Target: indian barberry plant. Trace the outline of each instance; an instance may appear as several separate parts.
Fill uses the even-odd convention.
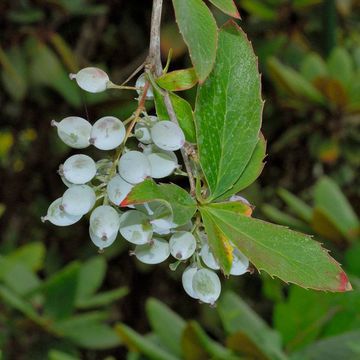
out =
[[[170,71],[171,53],[164,69],[160,57],[160,31],[162,0],[153,0],[149,55],[144,64],[134,72],[133,77],[142,71],[134,86],[114,84],[103,70],[91,66],[69,76],[85,91],[96,93],[111,89],[137,91],[137,110],[129,119],[121,120],[109,114],[91,123],[75,114],[60,121],[52,121],[64,143],[75,149],[85,149],[91,145],[106,152],[98,162],[82,152],[71,156],[59,168],[59,174],[68,188],[63,195],[51,204],[44,219],[58,226],[67,226],[75,223],[90,212],[89,229],[90,240],[102,251],[116,241],[127,241],[135,246],[131,253],[144,264],[158,264],[172,257],[174,262],[169,266],[174,271],[181,265],[183,287],[188,295],[205,303],[215,304],[221,293],[221,283],[217,270],[226,276],[248,273],[249,264],[287,282],[311,289],[333,291],[346,291],[352,289],[347,277],[336,261],[309,236],[252,217],[253,205],[237,194],[254,182],[262,171],[266,154],[266,142],[260,130],[264,102],[261,97],[261,79],[255,54],[247,37],[237,23],[240,16],[232,0],[210,0],[219,9],[234,18],[218,28],[211,12],[203,0],[173,0],[177,23],[190,52],[193,68]],[[197,94],[194,112],[189,102],[174,93],[197,86]],[[163,180],[172,174],[189,178],[189,190]]]

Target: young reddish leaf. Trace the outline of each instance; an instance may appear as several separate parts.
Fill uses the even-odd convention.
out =
[[[181,33],[189,49],[190,56],[200,83],[204,82],[210,73],[214,65],[216,54],[218,33],[216,22],[211,12],[202,0],[173,0],[173,4],[175,12],[175,16]]]
[[[156,80],[157,84],[164,89],[170,91],[180,91],[189,89],[196,85],[198,81],[196,73],[193,67],[188,69],[178,70],[167,73],[163,75]]]
[[[243,252],[258,269],[268,272],[271,276],[275,276],[286,282],[290,282],[306,288],[311,288],[317,290],[340,292],[351,290],[351,285],[346,275],[339,265],[320,244],[315,241],[309,236],[290,230],[285,227],[276,225],[241,215],[227,209],[213,208],[206,206],[204,211],[209,214],[220,230],[239,250]]]
[[[119,206],[123,206],[147,203],[148,202],[157,201],[164,202],[173,212],[173,222],[179,226],[188,222],[194,214],[196,210],[196,204],[187,191],[176,185],[172,184],[162,184],[158,185],[154,181],[149,179],[135,186],[132,190]]]
[[[210,2],[214,4],[217,7],[223,12],[235,18],[239,19],[241,18],[237,8],[233,0],[210,0]]]

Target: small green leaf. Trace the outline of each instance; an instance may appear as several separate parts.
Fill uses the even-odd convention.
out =
[[[240,15],[235,4],[233,0],[210,0],[210,2],[214,4],[217,7],[223,12],[235,18],[240,19]]]
[[[294,283],[305,288],[338,292],[351,290],[351,286],[345,273],[334,259],[330,257],[327,251],[321,248],[321,245],[306,235],[292,231],[286,228],[224,210],[206,207],[206,212],[210,213],[213,220],[224,235],[249,258],[259,271],[264,270],[272,276],[276,276],[286,282]]]
[[[224,347],[209,337],[206,333],[197,322],[193,321],[189,321],[183,333],[182,340],[182,346],[185,359],[190,360],[214,359],[223,360],[241,360],[241,358],[237,356],[230,350]]]
[[[55,329],[65,337],[69,339],[79,346],[89,349],[106,349],[116,347],[120,345],[120,341],[119,338],[113,329],[103,321],[107,318],[107,314],[102,312],[96,312],[92,313],[89,313],[77,315],[65,320],[58,322],[54,325]]]
[[[218,34],[216,22],[211,12],[202,0],[173,0],[173,4],[175,11],[176,20],[178,24],[181,33],[189,49],[191,59],[200,82],[201,83],[207,78],[213,67],[216,55],[217,41]]]
[[[273,222],[278,223],[276,224],[287,226],[300,231],[311,232],[311,228],[305,223],[303,221],[299,220],[288,214],[278,209],[271,205],[266,204],[262,206],[261,205],[261,209],[264,214],[265,214],[267,218]]]
[[[211,192],[210,199],[216,199],[230,189],[237,182],[250,160],[258,140],[262,114],[263,102],[260,95],[261,89],[260,76],[258,70],[258,62],[251,45],[243,31],[233,22],[229,21],[221,29],[219,33],[219,48],[214,69],[205,83],[199,87],[195,110],[195,116],[197,139],[199,150],[200,163],[208,185]]]
[[[49,354],[48,355],[48,360],[81,360],[80,358],[58,350],[50,350]]]
[[[349,53],[343,48],[337,47],[332,51],[328,60],[328,70],[330,77],[339,81],[345,88],[348,87],[353,80],[354,72],[354,65],[351,57]]]
[[[120,287],[115,289],[97,294],[83,299],[77,303],[77,307],[83,309],[106,306],[109,305],[114,302],[127,295],[129,292],[128,288],[124,287]]]
[[[290,359],[293,360],[337,360],[342,359],[351,360],[355,360],[360,358],[360,349],[359,345],[360,331],[352,331],[336,336],[326,338],[316,342],[310,345],[304,349],[298,352],[293,354]]]
[[[339,187],[334,181],[327,177],[324,177],[319,180],[315,187],[314,200],[315,204],[315,208],[320,210],[333,224],[341,233],[345,238],[351,241],[358,237],[360,233],[360,222],[351,206]]]
[[[153,201],[158,201],[163,202],[169,206],[173,211],[173,222],[179,226],[186,224],[193,216],[196,210],[196,204],[187,191],[176,185],[172,184],[162,184],[158,185],[152,180],[145,180],[145,181],[135,186],[130,193],[120,205],[124,206],[137,204],[141,204]]]
[[[167,73],[156,79],[157,84],[164,89],[168,91],[178,91],[190,89],[196,85],[198,81],[194,68],[190,68],[188,69],[178,70]]]
[[[21,263],[25,266],[29,268],[29,270],[36,271],[40,270],[43,267],[45,254],[45,248],[43,243],[39,242],[33,242],[22,246],[7,256],[7,260],[8,259],[12,261]]]
[[[130,351],[138,352],[144,355],[151,360],[180,360],[178,358],[155,344],[129,327],[124,324],[117,324],[115,327],[115,331]]]
[[[74,262],[65,267],[60,271],[48,279],[43,285],[42,289],[44,293],[45,297],[44,312],[50,317],[54,319],[63,319],[71,315],[75,306],[75,300],[78,282],[78,278],[81,264]]]
[[[186,140],[191,143],[196,143],[196,136],[194,116],[193,111],[190,104],[184,99],[175,94],[171,93],[169,95],[180,127],[181,127],[184,133]]]
[[[259,350],[265,354],[271,359],[286,359],[286,355],[282,353],[281,339],[278,333],[270,328],[263,319],[238,296],[232,292],[226,292],[221,297],[218,304],[218,310],[221,320],[226,332],[230,334],[239,334],[240,331],[247,336],[256,346]]]
[[[181,127],[184,133],[186,140],[191,143],[196,143],[196,135],[194,117],[193,111],[190,104],[184,99],[180,97],[173,93],[169,93],[170,99],[180,127]],[[169,116],[162,96],[158,91],[154,90],[154,97],[157,116],[162,120],[169,120]]]
[[[260,137],[252,155],[248,163],[240,177],[231,189],[230,189],[219,198],[219,200],[222,199],[230,198],[232,195],[237,193],[251,185],[260,175],[263,169],[265,164],[264,160],[266,156],[266,140],[260,132]]]
[[[206,209],[202,207],[200,211],[205,228],[208,238],[209,246],[214,256],[225,275],[228,275],[230,272],[233,260],[233,247],[230,242],[228,237],[224,234],[211,214]]]
[[[8,305],[21,312],[27,317],[36,323],[42,326],[44,323],[43,319],[36,312],[29,302],[28,302],[22,298],[14,292],[8,288],[2,285],[0,285],[0,298],[2,298]]]
[[[302,62],[300,71],[303,77],[304,76],[308,81],[312,82],[316,79],[320,77],[326,77],[327,75],[327,66],[325,62],[320,56],[319,54],[315,53],[309,53]]]
[[[107,263],[104,257],[99,255],[92,258],[88,260],[83,264],[81,266],[79,273],[78,288],[77,286],[76,300],[77,306],[84,301],[86,301],[99,289],[102,284],[105,277],[107,267]]]
[[[267,62],[268,69],[271,76],[274,81],[279,87],[287,92],[289,96],[294,96],[320,104],[324,104],[324,98],[322,94],[304,77],[300,74],[291,68],[287,66],[282,64],[276,59],[272,56]]]
[[[281,188],[277,191],[279,195],[292,211],[303,220],[307,222],[310,222],[312,217],[312,208],[304,202],[298,197],[294,195],[285,189]]]
[[[184,320],[176,313],[169,308],[163,303],[153,298],[149,298],[151,299],[147,300],[146,307],[147,314],[151,327],[154,332],[160,340],[163,345],[172,353],[179,357],[183,356],[182,355],[181,344],[181,337],[186,325]]]

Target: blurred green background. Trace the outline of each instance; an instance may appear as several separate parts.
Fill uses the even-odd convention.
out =
[[[216,309],[201,305],[189,298],[182,289],[180,272],[171,272],[166,264],[148,267],[129,257],[127,245],[119,241],[100,256],[89,239],[87,221],[82,221],[72,227],[58,228],[40,221],[51,201],[61,195],[65,188],[56,170],[72,152],[57,137],[49,121],[72,115],[82,116],[93,121],[106,114],[126,119],[137,106],[132,94],[114,91],[93,95],[82,91],[68,78],[68,74],[86,66],[98,66],[107,71],[115,83],[124,81],[147,55],[151,9],[151,1],[34,0],[2,0],[0,4],[0,177],[0,359],[40,359],[63,360],[86,359],[310,359],[360,359],[360,259],[359,218],[360,112],[360,0],[238,0],[242,26],[255,47],[263,77],[263,96],[266,101],[262,130],[268,142],[267,164],[259,181],[242,194],[256,206],[256,216],[314,235],[344,267],[350,276],[354,291],[346,294],[327,294],[304,290],[257,273],[223,281],[223,294]],[[164,1],[162,36],[162,54],[165,61],[169,50],[173,49],[172,69],[190,66],[186,48],[178,33],[170,1]],[[227,17],[214,9],[214,14],[219,24],[225,23]],[[196,92],[192,90],[181,94],[193,103]],[[90,150],[95,160],[103,157],[102,153]]]

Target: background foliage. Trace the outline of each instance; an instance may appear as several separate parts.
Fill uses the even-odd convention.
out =
[[[251,274],[225,283],[226,290],[216,310],[198,304],[185,296],[179,281],[165,264],[149,269],[128,256],[125,244],[119,243],[100,256],[88,240],[88,229],[84,222],[68,228],[57,228],[39,221],[51,200],[63,192],[64,188],[55,169],[70,154],[50,126],[50,120],[73,114],[94,119],[110,112],[123,119],[132,114],[134,103],[127,93],[107,92],[95,96],[82,92],[66,75],[90,64],[105,68],[119,84],[146,58],[151,9],[148,1],[110,1],[64,0],[37,2],[1,1],[0,68],[1,78],[0,107],[1,111],[0,134],[0,215],[0,347],[4,359],[103,359],[108,357],[123,358],[127,352],[121,343],[151,359],[174,359],[241,358],[244,354],[253,359],[332,359],[350,359],[359,357],[360,350],[354,339],[359,338],[360,324],[359,266],[360,256],[358,211],[360,207],[359,195],[360,83],[359,1],[307,0],[236,1],[242,18],[241,24],[255,48],[263,78],[263,97],[266,101],[263,128],[268,144],[267,164],[258,182],[241,194],[257,205],[255,215],[313,235],[327,246],[351,276],[354,291],[346,294],[324,294],[287,286],[262,274]],[[169,0],[165,5],[162,39],[163,59],[173,47],[173,69],[190,66],[190,61],[174,21],[173,9]],[[229,18],[214,7],[213,12],[219,26]],[[185,92],[185,96],[193,105],[195,93],[191,90]],[[172,314],[156,299],[160,299],[179,315]],[[128,358],[139,358],[134,353]],[[151,332],[146,338],[139,336]]]

